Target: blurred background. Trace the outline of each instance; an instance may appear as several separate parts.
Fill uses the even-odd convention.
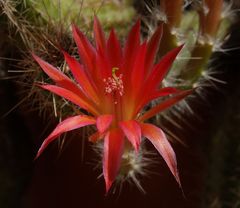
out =
[[[239,11],[240,5],[238,0],[227,1],[215,0],[190,1],[126,0],[39,0],[0,0],[0,148],[0,207],[7,208],[89,207],[115,208],[124,207],[155,208],[153,207],[171,208],[175,207],[182,208],[240,208],[240,129],[240,18]],[[30,56],[30,52],[33,51],[55,66],[62,67],[63,60],[58,48],[60,46],[75,55],[76,49],[71,37],[70,25],[74,21],[92,41],[92,22],[94,13],[98,16],[107,34],[112,27],[116,28],[119,38],[123,41],[132,25],[140,18],[142,22],[142,36],[148,38],[159,23],[164,23],[164,33],[157,59],[170,50],[185,41],[187,47],[174,65],[164,84],[184,88],[198,87],[195,93],[187,100],[187,104],[181,104],[152,121],[162,125],[173,142],[173,147],[177,155],[178,165],[184,193],[180,190],[161,157],[156,154],[153,159],[156,164],[149,167],[149,175],[138,178],[146,193],[140,192],[134,183],[126,182],[117,191],[106,196],[103,177],[99,177],[101,170],[96,167],[99,156],[86,138],[86,132],[79,130],[67,135],[71,139],[52,144],[38,160],[33,160],[41,143],[61,118],[68,114],[70,106],[64,106],[61,100],[39,90],[33,83],[43,80],[47,82],[47,77],[43,75]],[[146,143],[146,148],[154,151],[150,144]]]

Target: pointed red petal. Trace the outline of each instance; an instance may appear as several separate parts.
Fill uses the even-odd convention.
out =
[[[86,74],[82,66],[76,59],[72,57],[67,53],[63,51],[64,56],[67,63],[73,75],[76,80],[80,85],[83,90],[84,93],[92,100],[96,103],[99,103],[99,99],[93,86]]]
[[[161,40],[163,30],[163,26],[161,23],[155,32],[152,36],[148,43],[147,50],[147,52],[145,60],[145,74],[148,74],[149,71],[153,65],[154,60]]]
[[[80,116],[76,116],[65,119],[65,120],[58,124],[51,134],[45,139],[40,148],[38,151],[36,158],[38,158],[49,144],[62,134],[69,131],[82,127],[87,125],[91,125],[96,123],[96,121],[93,117],[82,115],[78,115]]]
[[[187,96],[192,93],[193,90],[185,90],[187,91],[182,91],[176,95],[164,101],[147,111],[146,113],[139,117],[138,121],[143,121],[148,119],[152,117],[158,113],[172,106]]]
[[[81,97],[82,96],[77,95],[71,91],[68,90],[54,85],[41,85],[42,88],[50,91],[70,101],[75,104],[92,113],[95,115],[98,115],[98,113],[97,111],[88,101]]]
[[[119,41],[116,36],[115,31],[112,29],[110,33],[109,38],[107,42],[107,52],[110,63],[110,66],[111,68],[116,67],[120,67],[122,60],[122,50]]]
[[[163,158],[167,164],[170,170],[174,176],[179,185],[181,186],[177,168],[177,162],[175,153],[166,137],[166,136],[163,131],[159,128],[151,124],[141,124],[140,123],[143,136],[145,136],[154,146]]]
[[[88,70],[90,70],[90,72],[93,72],[94,68],[95,52],[95,50],[91,44],[80,30],[74,25],[72,25],[72,30],[74,39],[78,48],[79,54],[81,58],[81,60]]]
[[[64,88],[74,92],[75,93],[79,93],[80,91],[80,90],[74,82],[68,77],[61,72],[56,68],[51,65],[43,60],[39,57],[34,54],[31,54],[38,63],[46,74],[58,85]]]
[[[135,57],[137,52],[140,45],[140,20],[138,20],[135,25],[134,25],[129,33],[127,40],[125,44],[124,51],[124,61],[125,59],[124,68],[123,66],[124,71],[130,72],[134,63]]]
[[[162,81],[164,77],[165,77],[176,57],[179,53],[183,47],[185,45],[182,45],[172,50],[163,57],[160,61],[154,68],[149,77],[146,84],[147,85],[149,86],[149,89],[153,89],[157,88]]]
[[[127,40],[125,44],[124,53],[125,57],[129,57],[126,55],[130,55],[131,51],[132,50],[138,46],[139,46],[140,42],[140,20],[138,20],[132,28],[128,35],[128,36]]]
[[[149,95],[149,100],[152,100],[160,97],[167,96],[171,94],[179,93],[182,91],[178,89],[173,87],[164,87],[166,88],[162,88],[156,91]]]
[[[97,73],[98,79],[102,79],[102,83],[103,83],[103,79],[109,77],[113,76],[112,75],[112,70],[110,66],[110,61],[106,55],[107,54],[102,52],[104,51],[99,51],[96,55],[96,69],[97,69],[95,73],[96,75]]]
[[[145,96],[140,96],[140,98],[141,100],[136,108],[134,115],[138,114],[139,110],[140,112],[142,108],[150,102],[155,99],[157,99],[157,98],[166,96],[177,93],[180,93],[181,91],[175,88],[171,87],[165,87],[167,88],[163,88],[159,90],[152,92],[154,93],[149,93]]]
[[[141,129],[138,123],[134,120],[130,120],[128,121],[124,121],[119,123],[119,125],[123,131],[126,136],[133,146],[136,152],[140,151],[139,150],[141,138]]]
[[[155,91],[154,92],[149,94],[145,97],[143,98],[144,102],[144,106],[145,105],[149,102],[160,97],[168,96],[169,95],[178,93],[182,92],[182,91],[176,88],[172,87],[166,87],[159,90]]]
[[[137,53],[134,65],[133,65],[131,78],[132,88],[131,88],[135,95],[136,93],[137,95],[136,91],[137,93],[143,84],[143,81],[145,77],[144,70],[144,66],[146,53],[147,45],[145,41],[140,47]]]
[[[113,118],[113,115],[101,115],[97,118],[97,122],[96,123],[98,131],[101,133],[105,132],[110,126],[112,122]]]
[[[103,139],[105,135],[105,133],[102,133],[97,132],[93,133],[92,135],[90,135],[88,139],[89,141],[94,143],[98,141],[99,140]]]
[[[96,45],[98,50],[105,51],[106,45],[106,41],[105,36],[99,21],[97,17],[95,15],[94,20],[94,33]]]
[[[116,177],[119,170],[123,151],[124,141],[124,136],[121,130],[119,129],[113,129],[107,133],[104,140],[104,148],[103,167],[103,172],[106,185],[106,193],[108,192],[112,184]]]

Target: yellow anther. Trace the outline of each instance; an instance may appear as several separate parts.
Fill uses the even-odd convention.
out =
[[[117,76],[116,75],[116,71],[120,69],[117,67],[113,67],[112,70],[112,76],[117,83],[119,81]]]

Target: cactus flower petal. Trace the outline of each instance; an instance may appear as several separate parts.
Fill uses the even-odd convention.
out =
[[[69,131],[76,129],[77,129],[84,126],[91,125],[95,124],[96,122],[95,118],[89,116],[81,115],[77,115],[79,116],[70,117],[59,123],[49,136],[45,139],[38,151],[36,158],[38,158],[48,145],[58,137],[62,134]]]
[[[169,98],[147,111],[143,115],[139,117],[139,120],[142,121],[146,120],[152,117],[158,113],[165,110],[169,108],[183,99],[187,96],[191,94],[192,92],[192,90],[186,90],[178,93],[172,97]]]
[[[110,66],[112,68],[116,66],[120,66],[122,61],[122,49],[120,45],[119,41],[116,36],[115,31],[112,29],[109,36],[107,43],[107,54],[109,58]]]
[[[138,151],[140,146],[141,136],[141,129],[138,123],[134,120],[128,120],[130,121],[124,121],[119,123],[120,127],[123,131],[129,141],[130,141],[134,148],[137,153]]]
[[[94,114],[98,114],[94,107],[86,100],[82,98],[82,97],[78,95],[80,94],[76,94],[71,91],[64,88],[59,87],[54,85],[41,85],[42,88],[50,91],[57,95],[58,95],[66,99],[88,111],[93,113]]]
[[[96,125],[99,132],[102,133],[106,131],[109,127],[111,124],[113,120],[113,115],[100,115],[97,119]]]
[[[76,86],[74,82],[64,74],[56,68],[51,65],[34,54],[32,54],[33,57],[41,67],[46,74],[59,86],[69,90],[75,93],[81,93],[80,89]]]
[[[106,193],[108,192],[110,188],[118,173],[120,166],[124,143],[124,136],[120,129],[111,129],[106,135],[104,139],[104,147],[103,166],[103,172],[105,180],[106,186]]]
[[[160,85],[158,84],[161,83],[163,79],[166,75],[167,73],[170,69],[172,64],[183,47],[185,45],[182,45],[174,49],[169,52],[162,58],[158,64],[156,64],[146,82],[146,85],[149,85],[149,88],[155,89],[156,88]]]
[[[106,132],[100,133],[101,132],[97,132],[93,133],[92,135],[90,135],[88,139],[89,141],[94,143],[104,138],[106,134]]]
[[[72,30],[74,39],[77,45],[79,54],[82,62],[83,62],[84,66],[87,67],[93,74],[94,67],[93,63],[94,63],[96,51],[95,50],[91,44],[80,30],[74,25],[72,25]]]
[[[90,99],[96,103],[99,103],[99,99],[97,95],[96,88],[88,77],[84,70],[82,65],[75,59],[72,57],[67,53],[63,51],[64,57],[74,77],[79,84],[83,90],[83,91]]]
[[[181,186],[177,168],[177,162],[175,153],[166,137],[166,136],[163,131],[159,128],[151,124],[143,123],[141,124],[141,128],[143,136],[147,138],[154,146],[163,158],[168,166],[170,170],[174,176],[179,185]]]
[[[95,15],[94,20],[94,33],[96,45],[97,49],[100,50],[104,51],[106,48],[106,41],[104,33],[102,29],[99,21],[97,17]]]
[[[163,30],[163,26],[164,25],[160,24],[156,31],[154,33],[149,41],[148,45],[147,50],[145,61],[145,67],[144,65],[145,71],[145,72],[147,75],[149,71],[153,65],[153,62],[155,58],[156,54],[157,51],[161,40]]]
[[[41,87],[55,94],[64,98],[87,111],[85,115],[79,115],[69,118],[58,124],[54,131],[45,139],[37,154],[37,158],[48,145],[60,135],[65,132],[88,125],[95,125],[97,131],[89,137],[89,141],[96,142],[103,141],[103,171],[106,187],[106,192],[108,192],[112,185],[118,174],[124,153],[133,149],[138,152],[140,145],[142,136],[146,137],[155,147],[165,160],[170,170],[180,185],[180,181],[177,170],[177,163],[175,154],[163,131],[159,128],[153,125],[145,123],[145,121],[180,101],[192,92],[192,90],[181,91],[172,87],[161,88],[161,83],[183,46],[174,49],[162,58],[159,63],[154,64],[154,60],[162,34],[162,26],[160,25],[149,41],[145,40],[142,44],[140,40],[140,21],[137,21],[131,30],[125,43],[123,48],[122,48],[113,28],[107,40],[99,21],[95,16],[94,23],[94,27],[95,47],[91,44],[81,31],[74,25],[72,27],[72,33],[79,51],[80,63],[64,51],[64,57],[74,77],[74,81],[57,69],[33,54],[33,56],[43,70],[57,85],[41,85]],[[165,99],[154,107],[144,112],[145,105],[159,97],[164,97]]]
[[[138,20],[129,33],[127,40],[125,44],[125,46],[123,50],[124,52],[123,57],[124,55],[124,64],[123,69],[125,72],[130,71],[131,71],[132,66],[133,66],[136,54],[140,45],[140,20]]]

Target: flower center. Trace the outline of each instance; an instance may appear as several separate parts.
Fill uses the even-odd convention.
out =
[[[104,79],[103,80],[105,84],[105,93],[108,94],[117,93],[121,96],[122,96],[124,92],[124,88],[122,79],[123,75],[121,73],[118,77],[116,74],[116,71],[120,69],[117,67],[113,67],[112,70],[112,76]]]

